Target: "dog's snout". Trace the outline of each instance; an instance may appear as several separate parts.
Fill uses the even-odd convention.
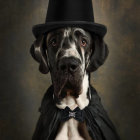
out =
[[[65,72],[75,72],[78,68],[80,64],[79,60],[74,58],[64,58],[60,60],[59,65],[58,67],[60,71]]]

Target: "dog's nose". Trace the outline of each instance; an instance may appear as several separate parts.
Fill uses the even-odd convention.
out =
[[[60,60],[59,65],[59,70],[63,72],[75,72],[78,68],[80,64],[79,60],[74,58],[64,58]]]

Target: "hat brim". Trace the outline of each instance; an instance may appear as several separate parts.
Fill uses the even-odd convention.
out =
[[[52,30],[59,28],[68,27],[79,27],[84,29],[90,32],[92,32],[103,37],[104,37],[105,33],[106,35],[107,29],[105,25],[104,25],[92,22],[82,21],[61,21],[63,22],[59,21],[61,22],[46,22],[45,24],[41,24],[35,25],[33,26],[32,31],[34,35],[36,38],[42,34],[49,32]]]

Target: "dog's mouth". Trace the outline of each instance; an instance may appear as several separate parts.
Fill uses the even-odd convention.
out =
[[[65,85],[61,91],[59,98],[62,99],[66,97],[67,96],[72,96],[76,98],[78,98],[79,94],[80,94],[80,90],[79,85],[73,85],[71,82],[67,81]]]
[[[64,74],[63,74],[57,77],[56,75],[55,79],[53,83],[54,87],[54,94],[57,99],[60,100],[66,97],[67,96],[74,96],[76,99],[80,94],[81,90],[79,89],[81,89],[81,85],[82,77],[80,75],[74,76],[68,73]]]

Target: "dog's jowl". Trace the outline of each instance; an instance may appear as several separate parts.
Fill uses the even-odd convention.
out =
[[[35,35],[36,39],[31,47],[30,52],[32,56],[39,64],[39,70],[44,74],[50,73],[52,81],[52,85],[49,87],[44,96],[39,109],[40,113],[39,119],[37,123],[35,131],[33,135],[32,140],[119,140],[119,138],[114,127],[102,105],[100,98],[95,88],[90,85],[90,73],[98,69],[102,65],[103,65],[109,53],[108,48],[103,39],[107,31],[105,26],[94,22],[94,18],[92,6],[92,0],[50,0],[49,2],[48,11],[45,24],[41,24],[33,26],[33,34]]]

